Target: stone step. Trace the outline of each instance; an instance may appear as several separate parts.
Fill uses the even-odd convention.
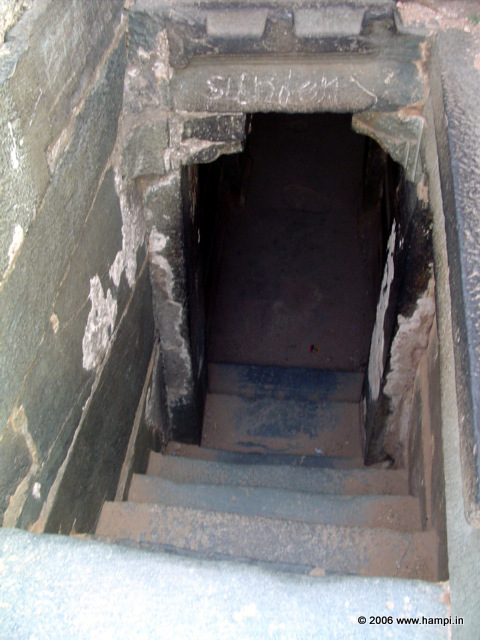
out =
[[[318,452],[327,456],[361,457],[359,429],[359,404],[342,402],[308,402],[289,399],[263,398],[253,399],[230,395],[208,393],[206,401],[202,440],[202,445],[215,448],[246,452],[251,451],[314,455]]]
[[[421,518],[419,500],[411,496],[338,496],[260,487],[242,487],[225,485],[189,484],[177,484],[163,478],[134,474],[128,497],[129,502],[160,504],[199,509],[206,511],[220,511],[251,516],[262,516],[306,522],[329,524],[350,527],[382,528],[400,531],[412,532],[421,530]]]
[[[248,487],[261,487],[342,495],[408,495],[408,478],[404,470],[369,468],[339,470],[334,468],[304,468],[295,466],[259,464],[255,465],[220,462],[213,460],[191,459],[151,452],[147,471],[148,475],[162,477],[177,483],[194,483],[220,485],[225,484]]]
[[[162,548],[197,552],[208,557],[234,558],[260,562],[307,567],[328,573],[355,574],[365,576],[386,576],[434,581],[438,579],[436,559],[438,542],[436,532],[407,533],[382,529],[366,529],[317,524],[262,517],[168,506],[122,502],[106,502],[102,510],[96,532],[100,536]]]
[[[234,395],[252,398],[270,397],[282,399],[292,399],[316,402],[323,401],[360,402],[364,377],[364,373],[267,366],[208,363],[208,381],[210,393]]]
[[[321,455],[299,455],[276,453],[238,452],[212,448],[190,444],[170,441],[164,450],[167,456],[201,460],[207,460],[236,465],[264,465],[273,466],[277,465],[310,468],[351,469],[364,468],[364,463],[361,457],[354,458],[336,457]]]

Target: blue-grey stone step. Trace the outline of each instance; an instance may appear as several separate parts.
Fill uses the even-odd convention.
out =
[[[151,452],[147,471],[148,475],[166,478],[176,483],[225,484],[241,486],[253,486],[341,495],[377,494],[382,495],[408,495],[408,479],[405,470],[384,469],[363,467],[359,469],[313,468],[284,464],[279,465],[269,464],[235,464],[213,460],[194,459]]]
[[[209,392],[219,394],[238,395],[251,398],[271,397],[318,402],[325,401],[359,402],[361,398],[361,393],[364,377],[364,373],[267,366],[208,363]]]
[[[207,397],[203,424],[202,445],[207,447],[245,452],[282,453],[313,455],[317,453],[330,456],[353,457],[361,457],[359,426],[359,404],[344,402],[309,402],[290,399],[282,399],[265,397],[253,399],[238,396],[208,393]]]
[[[347,469],[364,468],[363,458],[349,458],[338,456],[326,456],[322,454],[308,455],[302,455],[275,453],[241,452],[231,451],[172,441],[166,445],[165,453],[171,456],[192,459],[211,460],[230,464],[261,465],[284,465],[307,468],[324,468]]]
[[[437,581],[437,554],[438,540],[435,532],[407,533],[382,529],[367,529],[291,521],[280,519],[169,506],[120,502],[105,502],[96,531],[97,535],[154,546],[193,551],[205,557],[236,558],[260,562],[311,567],[329,573],[354,574],[366,576],[385,576]]]
[[[224,485],[186,484],[177,484],[163,478],[134,474],[128,497],[129,502],[157,504],[241,514],[249,516],[262,516],[306,522],[329,524],[352,527],[382,528],[410,532],[421,531],[421,520],[419,500],[411,496],[380,496],[376,495],[338,496],[262,487],[243,487]]]

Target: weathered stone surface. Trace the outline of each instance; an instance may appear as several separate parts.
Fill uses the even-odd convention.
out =
[[[15,530],[0,530],[0,553],[7,577],[0,585],[0,593],[5,606],[2,612],[2,630],[6,638],[48,638],[52,640],[71,638],[114,637],[118,640],[175,640],[179,638],[227,638],[231,640],[250,638],[331,638],[377,640],[381,636],[377,625],[358,625],[358,617],[372,610],[378,616],[395,616],[406,607],[405,616],[423,616],[437,620],[440,624],[424,625],[415,638],[446,640],[451,630],[440,623],[451,614],[448,604],[448,585],[387,578],[373,581],[362,577],[334,575],[323,577],[285,573],[243,563],[193,558],[159,551],[152,553],[140,549],[57,536],[38,536]],[[393,635],[396,640],[412,640],[411,625],[395,625]]]
[[[181,437],[192,432],[192,426],[196,421],[193,398],[194,390],[192,359],[187,311],[187,270],[184,247],[184,215],[181,186],[182,181],[180,171],[171,173],[149,189],[146,198],[146,206],[153,215],[148,250],[153,297],[155,322],[160,338],[163,359],[165,384],[168,410],[171,427],[176,437]]]
[[[168,57],[169,53],[168,41],[165,26],[165,16],[159,16],[156,12],[148,13],[142,10],[136,3],[131,9],[129,15],[129,40],[128,55],[129,63],[125,79],[124,104],[125,113],[134,114],[142,114],[148,109],[169,108],[169,93],[168,89],[169,79]]]
[[[480,73],[472,55],[473,39],[466,33],[452,31],[438,34],[434,57],[436,78],[433,87],[434,122],[445,220],[452,308],[452,320],[455,339],[455,362],[461,445],[463,489],[466,516],[471,524],[480,527],[480,273],[480,122],[478,116],[478,97],[480,93]]]
[[[207,13],[206,20],[206,28],[208,36],[225,37],[239,37],[260,38],[264,33],[268,12],[266,9],[226,9],[219,11],[211,11]]]
[[[25,235],[47,186],[50,176],[47,160],[47,147],[53,146],[70,119],[73,110],[82,98],[103,53],[110,43],[121,16],[122,2],[115,0],[99,9],[99,0],[89,2],[60,0],[35,3],[9,33],[0,58],[0,138],[9,142],[0,149],[0,191],[2,195],[2,212],[5,222],[0,229],[0,276],[5,273],[9,265],[8,254],[16,226],[20,227]],[[53,153],[53,162],[65,141],[61,141]],[[15,3],[15,7],[26,3]]]
[[[3,515],[9,504],[9,499],[14,493],[18,485],[27,474],[32,461],[26,442],[22,435],[14,430],[10,423],[0,436],[0,518],[3,519]]]
[[[80,390],[79,394],[73,401],[70,397],[71,406],[68,414],[49,450],[47,458],[41,462],[37,473],[30,478],[27,497],[15,526],[28,529],[39,518],[46,499],[57,477],[58,472],[65,460],[72,442],[84,408],[91,392],[91,378],[86,383]],[[58,428],[58,423],[54,423],[52,428]],[[32,490],[35,485],[36,491]]]
[[[139,54],[139,50],[146,52],[152,52],[156,50],[158,34],[165,28],[165,17],[154,5],[143,0],[140,0],[132,5],[128,10],[129,20],[129,55],[137,58]]]
[[[359,35],[362,27],[362,22],[365,12],[365,8],[354,8],[344,5],[332,6],[322,8],[294,10],[294,24],[295,34],[299,37],[313,37],[338,36]]]
[[[91,206],[98,182],[116,139],[117,123],[122,101],[122,88],[125,63],[125,42],[122,38],[99,72],[98,78],[76,119],[69,147],[57,164],[56,170],[36,217],[30,228],[16,262],[15,268],[0,291],[0,304],[2,311],[0,322],[0,383],[2,402],[0,410],[0,429],[4,428],[8,414],[19,391],[19,386],[32,362],[52,312],[55,294],[62,279],[84,223]]]
[[[103,54],[112,41],[115,29],[120,23],[123,5],[122,0],[114,0],[106,6],[98,0],[86,3],[81,0],[62,0],[37,3],[8,34],[8,43],[21,44],[25,51],[17,63],[16,81],[12,88],[18,104],[23,104],[22,111],[27,117],[26,109],[34,105],[41,95],[45,96],[53,140],[70,118],[72,109],[81,97]]]
[[[5,35],[19,19],[24,11],[31,7],[33,0],[0,0],[0,44],[4,42]]]
[[[323,61],[311,58],[305,58],[286,61],[239,59],[224,59],[220,68],[202,60],[193,62],[185,69],[174,73],[170,86],[173,105],[175,109],[190,111],[231,112],[264,112],[268,111],[305,112],[331,111],[390,110],[423,100],[424,94],[424,84],[414,64],[387,60],[377,61],[358,58],[345,59],[341,62],[330,59]]]
[[[151,292],[146,262],[140,274],[125,314],[118,327],[110,355],[101,373],[100,380],[84,412],[76,439],[51,511],[47,521],[46,530],[52,532],[61,530],[67,533],[74,525],[76,531],[89,531],[94,525],[104,499],[114,495],[131,430],[136,409],[143,385],[153,346],[153,317],[151,305]]]
[[[49,139],[49,127],[42,101],[37,106],[37,119],[41,125],[40,130],[29,130],[25,134],[18,111],[10,92],[10,80],[0,81],[0,137],[3,142],[0,148],[0,191],[2,203],[2,223],[0,227],[0,281],[8,275],[8,268],[13,265],[15,247],[12,245],[16,229],[23,239],[35,215],[36,209],[47,186],[50,176],[44,151]]]
[[[172,168],[178,168],[183,165],[203,164],[212,162],[222,155],[237,153],[243,151],[243,146],[241,142],[220,143],[212,143],[208,141],[192,140],[181,144],[172,151],[170,160]]]
[[[112,285],[109,279],[109,270],[115,259],[117,252],[122,248],[122,219],[118,196],[115,189],[113,170],[109,169],[103,180],[72,255],[68,268],[57,293],[54,305],[54,311],[58,318],[60,328],[74,316],[80,307],[86,305],[90,291],[90,280],[98,274],[105,290]]]
[[[136,121],[131,130],[126,133],[126,138],[122,152],[124,169],[127,177],[134,178],[139,176],[153,174],[162,175],[166,172],[164,153],[169,143],[168,119],[165,113],[151,115],[147,113],[143,117],[141,122]]]
[[[310,2],[302,1],[293,4],[284,2],[267,3],[235,2],[233,6],[221,7],[217,4],[205,2],[200,5],[190,2],[170,4],[160,4],[150,0],[141,0],[128,10],[135,25],[134,32],[135,46],[142,42],[144,50],[151,51],[154,38],[154,25],[164,24],[168,34],[170,64],[176,68],[186,67],[193,58],[201,56],[258,53],[266,54],[356,52],[379,52],[401,43],[403,48],[408,47],[407,41],[415,39],[416,35],[398,36],[394,27],[394,3],[389,0],[377,2],[350,2],[341,4],[318,2],[313,9]]]
[[[246,128],[245,116],[237,114],[227,115],[220,115],[206,116],[186,119],[183,123],[182,130],[182,140],[194,138],[216,142],[223,142],[244,141],[246,134],[245,126]]]
[[[397,112],[365,112],[352,115],[352,127],[359,133],[369,136],[376,140],[389,155],[405,169],[407,179],[414,182],[419,174],[421,167],[419,152],[424,124],[424,118],[420,113],[408,115]]]
[[[50,449],[69,416],[84,388],[91,385],[93,381],[93,374],[84,370],[82,366],[82,338],[87,321],[90,305],[86,299],[83,305],[74,316],[59,328],[56,334],[50,329],[26,378],[20,396],[20,403],[24,406],[28,421],[28,428],[36,447],[40,462],[43,463],[48,457]]]

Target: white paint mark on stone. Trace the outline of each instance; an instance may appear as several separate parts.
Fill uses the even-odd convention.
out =
[[[58,316],[54,313],[53,312],[50,318],[50,323],[52,327],[54,334],[58,334],[57,333],[59,329],[59,320]]]
[[[420,359],[427,348],[431,329],[435,314],[434,287],[434,281],[432,277],[427,289],[417,302],[416,308],[412,316],[406,317],[400,314],[398,318],[398,329],[393,340],[390,352],[390,370],[385,383],[384,392],[386,396],[390,398],[391,408],[391,414],[388,420],[385,444],[387,450],[394,458],[397,465],[406,464],[408,455],[408,436],[413,399],[413,389],[418,366]]]
[[[85,332],[82,343],[83,355],[83,365],[84,369],[89,370],[95,369],[101,362],[108,348],[110,341],[117,313],[117,301],[113,298],[111,290],[109,288],[105,296],[99,276],[95,275],[90,281],[90,293],[89,297],[92,305],[87,321]]]
[[[356,84],[360,89],[373,98],[374,98],[374,103],[375,105],[378,101],[378,97],[359,82],[358,81],[354,76],[351,76],[350,78],[352,82]]]
[[[41,498],[41,483],[37,482],[35,482],[32,488],[32,495],[36,500],[40,500]]]
[[[137,265],[137,252],[140,246],[144,243],[146,228],[141,205],[134,192],[129,191],[121,176],[119,169],[115,168],[114,176],[116,189],[119,198],[122,216],[122,248],[117,254],[109,272],[110,276],[116,287],[119,286],[122,273],[125,273],[129,287],[133,287],[135,280]]]
[[[184,367],[184,374],[178,377],[178,381],[182,380],[182,384],[175,388],[171,385],[167,385],[168,402],[169,406],[183,399],[189,391],[187,382],[191,377],[191,363],[188,346],[182,334],[182,328],[184,321],[184,308],[181,302],[175,301],[174,290],[175,279],[172,268],[168,261],[162,253],[168,243],[168,238],[153,226],[149,239],[149,257],[154,297],[157,301],[161,301],[162,309],[157,310],[168,323],[168,330],[162,331],[162,347],[167,368],[170,353],[174,353],[176,359],[180,358]]]
[[[387,258],[383,276],[379,300],[377,306],[375,323],[372,338],[368,369],[368,378],[373,401],[379,398],[381,380],[383,375],[384,361],[384,322],[390,296],[390,290],[394,275],[394,255],[396,240],[396,226],[394,222],[387,247]]]
[[[8,252],[8,266],[4,274],[4,278],[8,275],[13,268],[14,267],[14,263],[19,254],[19,253],[24,241],[24,231],[20,224],[16,224],[14,228],[13,236],[12,241],[9,247]]]
[[[9,121],[7,124],[10,135],[11,136],[12,144],[10,151],[10,159],[12,166],[14,170],[18,170],[20,165],[17,153],[17,146],[16,141],[14,136],[12,124]]]

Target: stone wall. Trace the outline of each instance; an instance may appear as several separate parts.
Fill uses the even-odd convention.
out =
[[[153,343],[151,296],[144,242],[144,224],[135,205],[135,194],[122,180],[116,143],[122,106],[126,55],[126,23],[122,15],[123,1],[103,2],[99,0],[38,0],[6,35],[0,62],[0,99],[2,223],[0,229],[0,512],[4,525],[54,531],[85,530],[94,523],[95,511],[115,487]]]
[[[408,181],[418,180],[418,150],[423,124],[421,105],[426,93],[424,36],[400,32],[396,27],[392,2],[354,3],[348,7],[314,9],[256,4],[255,8],[239,3],[238,7],[223,9],[206,2],[201,8],[187,1],[180,8],[164,6],[150,0],[139,0],[129,8],[129,54],[126,75],[122,156],[125,175],[139,192],[147,221],[155,319],[163,354],[165,391],[169,423],[167,431],[176,438],[198,440],[202,382],[201,305],[197,304],[204,283],[197,267],[203,235],[196,222],[201,208],[195,188],[195,169],[186,172],[183,167],[212,162],[220,156],[241,151],[245,137],[246,115],[253,112],[355,112],[354,125],[358,131],[374,137],[404,168]]]

